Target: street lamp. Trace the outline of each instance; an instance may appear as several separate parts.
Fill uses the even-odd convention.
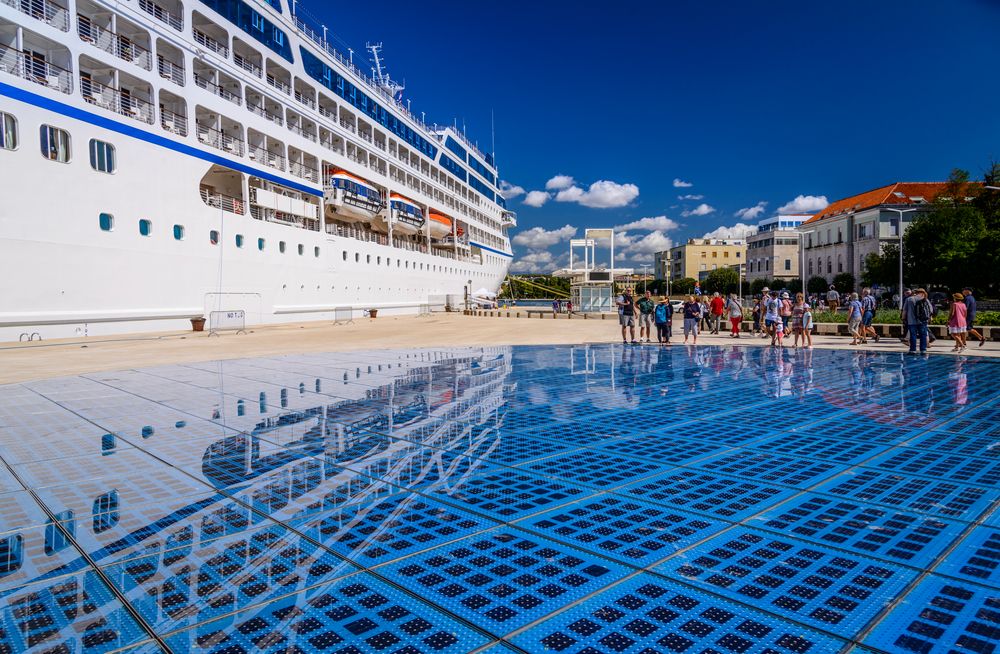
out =
[[[643,276],[643,280],[644,284],[643,291],[645,295],[645,293],[647,286],[647,272],[646,272],[649,267],[646,263],[642,265]]]
[[[887,211],[892,211],[899,214],[899,223],[898,227],[899,233],[899,286],[898,288],[899,304],[900,311],[903,307],[903,230],[903,214],[916,211],[916,208],[904,210],[890,208],[886,208]]]

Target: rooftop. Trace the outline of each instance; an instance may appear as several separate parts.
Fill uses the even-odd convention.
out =
[[[833,202],[824,209],[814,215],[802,224],[809,224],[840,215],[857,212],[881,205],[916,205],[932,203],[948,189],[949,184],[945,182],[898,182],[871,190]]]

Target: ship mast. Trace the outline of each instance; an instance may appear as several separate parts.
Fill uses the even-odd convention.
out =
[[[402,92],[405,88],[405,84],[401,84],[391,79],[387,71],[383,67],[380,55],[382,47],[382,43],[380,42],[375,44],[371,43],[366,43],[366,48],[371,54],[374,65],[372,70],[373,78],[377,85],[392,97],[395,101],[400,101]]]

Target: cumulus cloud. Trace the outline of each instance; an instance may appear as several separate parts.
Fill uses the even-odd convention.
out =
[[[682,216],[686,217],[691,216],[704,216],[713,213],[716,209],[707,204],[703,203],[691,210],[686,210],[682,212]]]
[[[678,178],[674,178],[673,183],[673,188],[688,188],[693,186],[693,183],[682,180]]]
[[[578,231],[577,228],[567,224],[564,227],[552,230],[547,230],[541,227],[534,227],[518,233],[513,237],[512,242],[516,245],[523,246],[533,250],[542,250],[558,243],[574,237]]]
[[[526,273],[546,273],[550,272],[557,267],[555,257],[549,252],[544,250],[537,252],[531,252],[515,259],[510,268],[511,272]]]
[[[668,231],[676,229],[680,226],[677,222],[665,216],[645,217],[635,221],[622,225],[618,225],[613,229],[625,231],[629,230],[652,231]]]
[[[593,183],[585,190],[575,185],[570,186],[559,191],[555,197],[556,201],[563,202],[574,202],[590,208],[617,208],[626,206],[639,196],[639,187],[633,184],[619,184],[613,181],[601,180]]]
[[[738,218],[749,220],[754,220],[760,217],[764,213],[767,202],[765,201],[761,201],[751,207],[742,208],[734,214]]]
[[[514,185],[506,181],[501,180],[499,188],[500,192],[504,199],[509,200],[524,194],[526,193],[525,189],[520,186]]]
[[[686,194],[677,196],[679,200],[690,200],[694,201],[701,200],[705,197],[701,194]]]
[[[569,188],[575,184],[574,178],[570,176],[561,174],[553,177],[547,181],[545,186],[546,190],[555,191]]]
[[[778,208],[778,214],[798,214],[815,213],[827,207],[829,203],[826,196],[798,195],[795,199]]]
[[[550,199],[550,195],[544,191],[533,190],[527,193],[522,202],[527,205],[533,207],[541,207]]]
[[[743,223],[736,223],[735,225],[729,226],[722,226],[710,232],[704,234],[702,238],[731,240],[734,239],[743,239],[749,236],[757,233],[757,226]]]
[[[655,230],[641,236],[635,236],[625,233],[616,233],[615,244],[616,251],[615,260],[620,261],[649,262],[653,260],[654,253],[670,249],[673,245],[672,239],[660,230]]]

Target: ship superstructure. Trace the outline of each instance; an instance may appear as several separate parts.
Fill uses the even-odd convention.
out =
[[[6,187],[0,209],[0,266],[5,301],[0,309],[0,341],[36,333],[42,337],[178,328],[213,310],[244,311],[250,324],[326,319],[347,308],[404,312],[479,288],[498,289],[512,253],[506,230],[517,223],[500,194],[497,164],[456,128],[428,125],[408,110],[399,86],[384,72],[379,45],[371,46],[376,67],[370,79],[292,11],[286,0],[123,0],[0,0],[0,164]]]

